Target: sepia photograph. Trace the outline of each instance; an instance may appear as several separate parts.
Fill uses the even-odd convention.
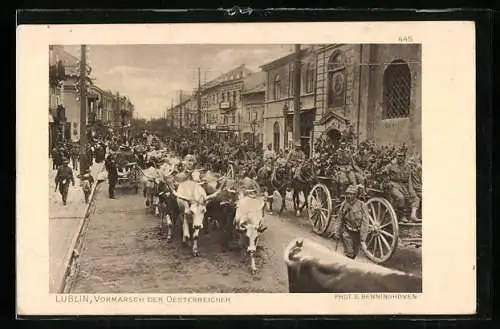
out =
[[[36,204],[20,217],[18,275],[27,278],[17,294],[26,298],[36,289],[50,302],[40,309],[68,312],[84,306],[79,312],[112,312],[107,314],[158,314],[326,314],[358,314],[355,310],[366,303],[374,314],[415,313],[454,298],[439,291],[452,292],[467,277],[471,285],[456,291],[465,309],[473,293],[474,260],[470,228],[476,227],[474,215],[466,207],[473,205],[469,189],[450,189],[454,180],[443,161],[461,159],[463,182],[473,182],[473,172],[466,166],[474,159],[467,128],[474,128],[473,88],[463,79],[453,75],[473,72],[473,60],[459,70],[449,71],[470,52],[444,60],[439,43],[429,36],[430,27],[407,24],[405,37],[381,26],[345,23],[336,32],[351,31],[351,38],[309,37],[304,25],[294,23],[267,39],[246,34],[248,27],[231,25],[225,37],[219,24],[177,25],[186,35],[161,34],[161,27],[146,26],[150,41],[137,26],[99,26],[99,38],[87,27],[49,27],[48,37],[26,41],[40,56],[19,66],[25,74],[35,66],[41,76],[35,99],[46,102],[46,110],[38,103],[37,115],[47,110],[48,122],[22,140],[24,176],[38,177]],[[34,172],[35,163],[47,162],[47,170]],[[32,121],[23,125],[26,134],[35,127]],[[43,144],[27,159],[33,143]],[[24,97],[25,109],[36,100]],[[242,303],[250,307],[245,312],[235,306]],[[206,39],[195,32],[207,28]],[[444,275],[452,270],[464,277]],[[449,230],[449,219],[454,218],[454,230]],[[247,35],[249,40],[239,41],[237,35]],[[39,263],[38,277],[31,269]],[[49,213],[45,224],[43,218],[44,208]],[[443,100],[455,99],[443,108]],[[375,33],[384,30],[390,37]],[[440,33],[452,31],[443,26]],[[457,43],[449,40],[451,50]]]
[[[49,155],[50,159],[50,249],[52,292],[83,293],[288,293],[290,280],[297,281],[299,292],[421,292],[421,181],[421,46],[417,44],[339,44],[249,45],[234,44],[228,45],[50,45]],[[291,264],[288,273],[281,252],[297,235],[311,241],[346,257],[338,259],[338,264]],[[344,281],[342,271],[359,271],[359,275],[375,276],[352,261],[381,265],[396,270],[376,277],[377,285],[364,287],[362,281]],[[83,216],[88,216],[79,249],[70,244]],[[341,280],[331,287],[327,281]],[[85,214],[88,203],[93,209]],[[71,249],[71,259],[64,258]]]

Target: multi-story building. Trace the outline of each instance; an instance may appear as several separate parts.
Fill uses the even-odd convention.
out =
[[[262,144],[263,140],[264,114],[265,104],[266,76],[265,72],[258,72],[249,75],[244,78],[244,82],[242,96],[243,109],[242,109],[240,125],[243,138],[253,145]]]
[[[242,110],[242,98],[241,96],[244,85],[244,78],[253,72],[244,66],[246,65],[241,65],[236,68],[201,86],[201,117],[202,129],[210,134],[214,134],[225,137],[240,135],[240,125]]]
[[[294,64],[295,52],[260,66],[266,75],[265,108],[263,134],[264,144],[272,144],[275,151],[282,149],[290,148],[293,137],[294,90]],[[312,46],[304,47],[300,51],[301,63],[300,68],[301,73],[300,94],[300,118],[301,142],[306,155],[311,155],[312,149],[313,125],[316,111],[315,104],[315,79],[316,55]]]
[[[337,143],[341,130],[350,130],[358,136],[358,140],[371,139],[379,144],[396,143],[405,143],[417,152],[421,152],[421,46],[416,44],[341,44],[319,46],[315,48],[317,55],[317,82],[315,107],[317,108],[314,123],[314,135],[316,139],[325,134],[333,143]]]
[[[78,81],[79,72],[78,59],[65,51],[63,46],[51,45],[49,48],[49,141],[50,145],[61,140],[79,140],[79,134],[80,110],[80,104],[76,90],[76,85]]]

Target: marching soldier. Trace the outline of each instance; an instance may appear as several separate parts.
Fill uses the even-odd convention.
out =
[[[365,240],[368,233],[368,211],[365,204],[357,197],[358,190],[355,185],[350,185],[345,192],[346,198],[341,205],[339,212],[339,224],[336,229],[335,235],[337,240],[341,239],[344,247],[344,255],[349,258],[354,259],[358,254],[361,244]]]
[[[56,186],[56,190],[59,186],[59,191],[61,195],[64,206],[65,204],[66,206],[70,180],[74,187],[75,183],[72,169],[68,165],[70,161],[66,158],[62,158],[62,166],[58,168],[55,180]]]

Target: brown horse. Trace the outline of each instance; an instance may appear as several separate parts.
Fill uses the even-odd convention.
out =
[[[294,174],[291,182],[291,186],[293,190],[293,197],[294,209],[298,217],[304,208],[308,207],[308,203],[307,199],[311,188],[316,180],[316,170],[314,165],[313,160],[309,159],[301,163],[297,169],[296,173]],[[300,193],[302,192],[304,196],[304,203],[300,206]]]
[[[273,194],[276,190],[280,194],[282,201],[281,207],[279,212],[282,213],[285,208],[286,210],[286,192],[289,187],[291,187],[291,178],[290,173],[286,166],[278,163],[274,163],[276,164],[271,168],[269,165],[265,165],[257,171],[257,182],[262,189],[264,193],[267,202],[269,202],[269,209],[272,213],[273,198]]]

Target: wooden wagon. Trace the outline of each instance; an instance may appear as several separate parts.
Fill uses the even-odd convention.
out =
[[[366,241],[362,243],[361,247],[365,255],[372,261],[379,264],[387,262],[393,255],[399,245],[412,245],[416,247],[420,247],[422,238],[421,229],[421,223],[406,223],[399,220],[402,214],[398,214],[390,201],[390,197],[384,190],[362,187],[360,193],[360,199],[364,201],[368,209],[369,231]],[[308,210],[308,217],[314,232],[320,235],[325,235],[330,238],[333,237],[333,232],[327,232],[333,222],[338,220],[337,214],[343,200],[343,196],[333,197],[332,188],[334,183],[332,178],[326,177],[318,177],[318,182],[311,190],[308,196],[309,207]]]

